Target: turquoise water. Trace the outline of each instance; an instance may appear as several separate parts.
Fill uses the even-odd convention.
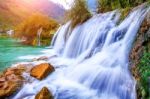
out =
[[[38,47],[26,46],[21,44],[16,40],[9,38],[4,37],[0,37],[0,71],[4,70],[5,69],[15,63],[22,61],[31,61],[29,60],[21,59],[18,57],[22,56],[31,55],[38,55],[42,53],[40,52],[43,48],[42,47]]]

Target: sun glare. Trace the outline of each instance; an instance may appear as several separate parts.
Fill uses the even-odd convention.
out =
[[[27,3],[32,3],[37,2],[37,0],[22,0]]]

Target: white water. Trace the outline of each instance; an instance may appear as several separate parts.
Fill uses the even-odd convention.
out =
[[[37,40],[38,44],[36,45],[41,46],[41,34],[43,30],[41,27],[37,32]]]
[[[6,32],[8,36],[12,37],[13,33],[14,35],[14,30],[10,30]]]
[[[24,85],[23,89],[12,99],[34,99],[34,96],[40,91],[42,87],[47,86],[52,92],[56,99],[136,99],[135,85],[136,83],[129,71],[129,63],[128,61],[129,53],[132,47],[132,44],[134,40],[141,23],[143,20],[148,9],[140,8],[131,13],[121,24],[117,25],[118,20],[120,15],[118,11],[115,11],[103,14],[94,15],[93,17],[83,24],[78,26],[71,31],[70,28],[70,22],[60,27],[58,31],[54,37],[52,43],[53,49],[49,50],[49,55],[47,56],[52,56],[56,54],[56,56],[50,58],[48,62],[52,63],[55,67],[59,67],[54,73],[50,75],[43,81],[39,81],[34,79],[32,83]]]

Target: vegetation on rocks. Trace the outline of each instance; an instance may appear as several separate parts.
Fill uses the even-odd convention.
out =
[[[149,2],[150,0],[98,0],[98,7],[99,5],[98,10],[100,12],[104,12],[111,11],[117,9],[123,9],[137,6],[145,2]]]
[[[71,19],[71,23],[73,29],[76,25],[81,24],[89,19],[91,16],[90,12],[89,12],[87,7],[86,0],[75,0],[71,9],[66,12],[66,16],[65,19],[66,21],[70,21]]]
[[[150,58],[150,29],[150,13],[149,11],[143,22],[140,28],[135,42],[134,43],[133,48],[130,55],[130,60],[132,64],[131,66],[132,70],[132,73],[135,78],[137,82],[137,99],[148,99],[150,98],[149,89],[148,90],[149,86],[148,84],[149,82],[148,80],[150,76],[150,60],[149,62]]]
[[[150,0],[133,0],[135,1],[131,0],[98,0],[98,8],[97,13],[102,13],[115,10],[118,9],[119,9],[122,14],[121,15],[120,20],[123,20],[129,13],[133,8],[137,6],[143,4],[141,3],[146,3],[147,1],[148,5],[150,4]]]
[[[39,29],[42,29],[41,34],[41,41],[44,45],[48,45],[50,41],[50,39],[52,35],[56,30],[58,26],[58,24],[55,20],[44,15],[40,14],[36,13],[38,14],[35,14],[25,20],[21,23],[16,26],[15,31],[15,37],[22,39],[25,39],[25,42],[23,43],[30,45],[37,45],[37,41],[38,37],[37,38],[37,33]]]

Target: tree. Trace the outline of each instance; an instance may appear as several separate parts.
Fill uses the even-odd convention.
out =
[[[34,14],[25,20],[21,23],[16,26],[15,31],[15,37],[24,38],[26,39],[26,43],[25,41],[26,44],[34,45],[36,45],[32,43],[37,39],[37,31],[41,28],[42,28],[42,32],[41,34],[42,38],[46,38],[45,39],[50,37],[50,31],[53,31],[57,29],[58,25],[58,24],[54,19],[50,18],[47,16],[37,13],[35,14]]]
[[[70,21],[71,19],[71,23],[73,29],[76,25],[81,24],[90,18],[91,16],[90,12],[88,10],[87,5],[85,0],[74,0],[74,2],[71,9],[67,11],[66,16],[65,14],[65,19],[66,21]]]
[[[99,12],[104,12],[111,11],[117,9],[123,9],[121,8],[125,9],[124,8],[134,7],[139,5],[145,2],[149,2],[150,0],[98,0],[98,4]]]

